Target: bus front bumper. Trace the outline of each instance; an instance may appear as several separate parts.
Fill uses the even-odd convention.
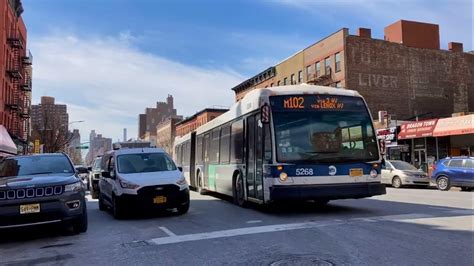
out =
[[[330,200],[341,199],[351,199],[362,198],[386,194],[385,185],[377,182],[372,183],[361,183],[339,184],[308,185],[290,186],[274,186],[270,188],[270,198],[272,201],[287,200],[307,200],[326,199]]]

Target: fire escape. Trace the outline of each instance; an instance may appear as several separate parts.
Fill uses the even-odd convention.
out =
[[[19,38],[15,37],[8,38],[8,42],[12,52],[12,57],[6,71],[10,79],[12,86],[12,97],[10,97],[5,106],[9,109],[12,116],[12,127],[10,130],[14,137],[21,139],[23,139],[23,132],[21,124],[22,124],[20,114],[22,111],[23,98],[23,94],[20,88],[20,84],[23,77],[21,71],[21,52],[23,49],[23,43]]]
[[[309,84],[327,86],[332,85],[334,82],[332,76],[332,72],[330,67],[328,67],[325,69],[325,73],[323,75],[311,74],[309,75],[307,83]]]
[[[33,58],[30,51],[27,52],[29,53],[22,57],[22,62],[24,71],[23,82],[21,86],[21,90],[23,95],[22,102],[22,109],[20,113],[20,117],[22,121],[23,125],[23,140],[28,141],[28,138],[30,130],[30,120],[31,105],[30,107],[31,101],[32,79],[32,64]]]

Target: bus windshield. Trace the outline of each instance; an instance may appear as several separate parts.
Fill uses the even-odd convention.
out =
[[[297,99],[289,105],[284,99],[288,100],[288,96],[276,96],[271,100],[273,113],[273,121],[275,130],[277,161],[281,163],[290,163],[305,162],[309,163],[320,162],[327,162],[331,163],[355,161],[370,161],[379,159],[377,144],[371,119],[364,102],[359,97],[337,96],[332,96],[321,99],[317,96],[292,97]]]

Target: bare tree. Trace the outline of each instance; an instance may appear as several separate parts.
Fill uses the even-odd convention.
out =
[[[68,130],[68,126],[66,121],[62,121],[61,117],[59,115],[48,113],[43,110],[41,119],[37,123],[33,125],[32,130],[32,139],[34,140],[38,139],[43,146],[43,152],[48,153],[61,152],[66,151],[67,146],[72,140],[74,136]]]

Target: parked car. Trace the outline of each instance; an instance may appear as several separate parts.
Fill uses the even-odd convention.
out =
[[[430,183],[430,180],[427,174],[423,171],[408,163],[404,161],[396,160],[387,160],[385,163],[385,167],[382,171],[382,177],[381,179],[382,183],[391,185],[395,188],[399,188],[406,185],[415,186],[419,186],[428,187]]]
[[[91,196],[94,199],[98,199],[99,195],[99,181],[101,173],[104,170],[103,165],[102,158],[103,157],[99,156],[94,161],[92,166],[90,167],[89,180],[90,187],[89,188]]]
[[[173,161],[168,154],[161,149],[153,148],[128,148],[111,151],[104,156],[105,166],[106,170],[102,172],[99,183],[99,210],[105,210],[110,207],[115,218],[121,218],[131,210],[139,210],[148,212],[163,209],[177,209],[178,214],[183,214],[187,212],[190,206],[189,187],[180,169],[178,169]]]
[[[75,165],[74,167],[80,178],[82,182],[83,182],[87,189],[89,189],[90,185],[88,175],[89,177],[89,171],[87,167],[82,165]]]
[[[85,189],[67,154],[39,154],[37,155],[6,157],[0,161],[0,229],[4,229],[52,223],[61,223],[72,227],[73,231],[77,233],[86,232],[88,227],[87,212],[85,197]]]
[[[452,187],[460,187],[464,191],[471,191],[474,187],[474,157],[467,157],[448,157],[439,161],[435,166],[431,178],[434,183],[436,183],[438,189],[444,191],[448,190]]]

